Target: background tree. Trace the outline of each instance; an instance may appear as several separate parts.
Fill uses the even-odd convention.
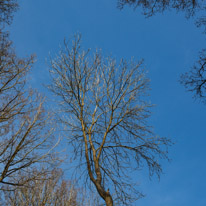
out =
[[[161,13],[167,10],[175,9],[177,12],[183,11],[181,12],[185,12],[187,18],[188,18],[197,14],[197,12],[204,11],[205,11],[205,2],[201,0],[166,0],[168,1],[162,0],[150,0],[152,1],[144,0],[118,0],[118,4],[121,9],[126,5],[132,6],[133,8],[137,9],[138,7],[142,7],[143,11],[143,14],[147,16],[147,17],[155,15],[155,14],[160,12]]]
[[[4,41],[4,45],[1,49],[0,74],[0,133],[0,182],[5,184],[18,185],[24,184],[24,182],[18,181],[11,181],[13,176],[15,180],[15,175],[18,170],[24,170],[39,162],[44,161],[50,156],[49,151],[52,147],[49,142],[52,137],[53,128],[49,119],[50,117],[43,107],[44,99],[37,93],[35,91],[26,89],[27,74],[29,71],[33,61],[33,57],[26,59],[18,59],[12,50],[9,43]],[[6,180],[9,176],[10,183]]]
[[[187,90],[192,92],[194,93],[194,97],[199,98],[202,102],[206,103],[206,50],[204,49],[200,52],[199,59],[190,71],[182,75],[180,81],[185,86]]]
[[[18,58],[13,50],[11,41],[8,38],[8,32],[3,31],[3,27],[1,27],[0,32],[0,184],[0,190],[4,184],[15,186],[22,186],[32,179],[38,178],[38,175],[32,176],[27,175],[33,167],[37,167],[40,163],[44,162],[45,166],[53,158],[51,153],[52,147],[51,141],[53,129],[51,122],[50,116],[43,106],[44,99],[36,92],[32,89],[28,89],[27,83],[28,79],[27,75],[33,63],[34,59],[32,56],[28,58]],[[12,17],[12,13],[17,7],[16,1],[0,1],[0,21],[1,25],[4,23],[9,23]],[[21,171],[29,179],[17,179],[16,175]]]
[[[162,0],[150,0],[152,1],[144,0],[119,0],[118,3],[119,8],[122,9],[127,5],[131,6],[136,9],[140,6],[143,10],[143,14],[147,17],[151,17],[157,13],[162,13],[168,10],[174,10],[178,12],[184,12],[186,17],[187,18],[194,17],[196,26],[198,27],[202,27],[206,34],[206,2],[203,0],[166,0],[168,1]],[[205,90],[206,86],[206,49],[202,49],[200,53],[199,58],[190,71],[182,75],[180,81],[186,88],[189,91],[193,92],[195,98],[199,98],[203,102],[205,102],[206,92]]]
[[[132,201],[137,199],[143,195],[135,189],[135,183],[128,174],[130,174],[143,167],[145,162],[149,169],[149,174],[152,175],[155,173],[159,176],[162,171],[158,158],[167,158],[167,147],[170,142],[168,139],[155,136],[147,125],[146,120],[150,115],[149,108],[152,106],[146,102],[144,96],[148,88],[148,82],[141,67],[141,61],[137,64],[133,62],[128,63],[122,59],[119,65],[112,57],[104,59],[98,51],[92,56],[89,55],[89,51],[82,51],[80,47],[80,38],[77,34],[71,48],[65,42],[65,50],[61,50],[59,55],[56,59],[51,61],[51,71],[52,83],[49,88],[60,100],[61,111],[63,114],[59,121],[64,125],[70,145],[73,146],[74,156],[78,161],[80,166],[86,170],[85,174],[90,180],[95,186],[99,194],[105,202],[107,206],[111,206],[115,200],[117,205],[131,205]]]
[[[18,9],[18,5],[17,0],[0,0],[0,23],[3,24],[10,24],[12,21],[13,17],[13,13]]]
[[[40,173],[43,175],[38,179],[32,180],[26,186],[22,187],[16,187],[13,191],[8,191],[6,186],[4,187],[5,189],[1,194],[2,196],[1,205],[10,206],[41,206],[90,206],[98,205],[95,199],[89,198],[86,197],[86,193],[81,189],[75,187],[75,184],[70,181],[63,179],[63,173],[61,169],[53,169],[50,174],[44,172],[43,167],[41,172],[36,169],[29,172],[33,173],[32,176],[36,176]],[[28,177],[22,176],[21,171],[17,179],[28,179]]]

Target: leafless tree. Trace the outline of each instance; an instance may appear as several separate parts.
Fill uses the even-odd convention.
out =
[[[10,24],[13,18],[13,13],[18,9],[18,5],[17,0],[0,0],[0,24],[5,23],[3,24],[7,23],[5,24]]]
[[[33,177],[28,175],[29,179],[25,180],[25,178],[17,180],[16,176],[21,170],[22,174],[24,170],[27,177],[27,173],[33,167],[37,167],[38,164],[42,162],[47,162],[53,155],[50,151],[53,147],[50,142],[52,137],[53,128],[51,124],[51,117],[46,111],[43,106],[44,100],[38,93],[31,89],[28,89],[27,81],[28,76],[27,75],[35,59],[32,57],[21,59],[17,57],[8,38],[8,33],[0,31],[0,190],[5,184],[13,186],[17,185],[20,186],[27,183],[30,179],[37,178],[39,176]],[[2,3],[8,2],[6,1]]]
[[[112,206],[114,202],[118,205],[131,205],[132,201],[143,195],[135,189],[135,182],[130,179],[130,173],[140,169],[146,164],[149,170],[151,176],[155,173],[159,176],[162,171],[159,158],[167,158],[167,146],[171,143],[168,139],[155,136],[151,131],[146,121],[150,115],[149,108],[152,106],[146,102],[144,95],[148,88],[148,81],[141,67],[141,61],[137,64],[133,62],[128,63],[122,59],[119,66],[115,60],[109,57],[104,59],[98,51],[92,57],[89,51],[82,51],[80,47],[80,38],[77,34],[71,48],[65,42],[65,50],[61,50],[59,55],[56,59],[51,61],[51,71],[52,83],[49,88],[59,99],[63,114],[60,121],[65,127],[70,145],[73,146],[75,157],[86,170],[86,174],[95,186],[99,194],[105,202],[107,206]]]
[[[189,91],[195,92],[194,96],[195,98],[199,98],[202,102],[206,103],[206,64],[206,50],[202,50],[202,51],[199,56],[199,60],[197,62],[190,71],[182,75],[180,81],[187,89]]]
[[[36,94],[32,91],[27,92],[24,90],[25,72],[28,68],[28,62],[21,61],[23,62],[16,64],[12,64],[10,68],[8,66],[1,69],[0,78],[0,99],[1,103],[0,110],[0,163],[1,167],[0,172],[0,183],[15,185],[21,185],[25,183],[20,180],[19,181],[12,181],[12,176],[15,180],[15,175],[17,171],[33,166],[37,163],[44,161],[50,156],[49,148],[49,138],[51,138],[53,129],[50,125],[49,117],[44,110],[43,105],[44,100],[40,95]],[[8,177],[10,181],[7,181]]]
[[[143,14],[147,16],[147,17],[155,15],[157,13],[161,13],[167,10],[175,10],[178,12],[183,11],[181,12],[185,12],[187,18],[188,18],[197,14],[197,12],[204,11],[206,10],[206,5],[204,1],[202,0],[118,0],[118,5],[121,9],[126,5],[128,5],[134,7],[136,10],[138,7],[142,7],[143,11]]]
[[[31,176],[36,176],[40,173],[43,175],[37,179],[30,181],[26,186],[20,187],[15,188],[15,190],[9,191],[5,189],[1,194],[2,198],[1,205],[10,206],[50,206],[92,206],[96,205],[95,199],[90,203],[91,199],[87,197],[83,190],[76,187],[74,183],[63,179],[63,173],[61,169],[53,169],[49,175],[42,167],[41,172],[36,170],[30,171],[33,175]],[[17,179],[28,179],[28,177],[22,176],[21,172]]]

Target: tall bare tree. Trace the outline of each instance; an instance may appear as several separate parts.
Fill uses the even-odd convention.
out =
[[[167,146],[171,143],[168,139],[155,136],[151,131],[146,121],[150,115],[149,108],[152,106],[146,102],[144,95],[147,91],[148,87],[148,81],[141,67],[141,61],[137,64],[133,62],[128,63],[122,59],[119,65],[114,59],[109,57],[104,59],[98,51],[91,56],[89,51],[82,51],[80,47],[80,36],[76,35],[71,48],[65,42],[65,50],[61,50],[59,55],[56,59],[51,61],[51,71],[52,83],[49,88],[59,99],[63,114],[60,121],[65,127],[70,145],[73,146],[75,157],[86,171],[87,176],[95,186],[99,194],[105,202],[107,206],[112,206],[114,202],[118,205],[131,205],[132,201],[143,195],[135,189],[135,183],[128,174],[142,168],[145,164],[148,166],[150,176],[155,173],[159,176],[162,171],[159,158],[167,158]]]

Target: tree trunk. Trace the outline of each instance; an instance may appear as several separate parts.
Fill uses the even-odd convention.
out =
[[[109,188],[106,192],[104,189],[101,185],[100,183],[99,185],[99,183],[95,181],[94,184],[95,185],[97,190],[99,194],[105,202],[106,204],[106,206],[113,206],[113,200],[111,195],[109,191]]]
[[[113,206],[113,201],[111,195],[110,194],[105,198],[106,206]]]

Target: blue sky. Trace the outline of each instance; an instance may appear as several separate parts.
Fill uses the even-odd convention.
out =
[[[163,15],[159,14],[151,18],[146,18],[141,14],[141,10],[135,10],[127,7],[121,11],[116,8],[116,1],[106,0],[102,1],[96,0],[89,0],[85,1],[81,0],[28,0],[26,1],[20,0],[20,9],[15,15],[14,21],[11,27],[11,36],[18,54],[23,57],[35,53],[37,56],[37,61],[35,65],[30,79],[32,86],[37,88],[42,92],[47,94],[42,84],[48,84],[48,66],[46,62],[46,57],[48,60],[49,55],[54,56],[59,50],[59,46],[63,44],[63,39],[71,37],[77,32],[81,32],[82,36],[82,43],[84,48],[101,48],[102,52],[105,56],[110,55],[119,59],[122,57],[126,59],[133,57],[137,60],[144,59],[144,66],[148,72],[148,76],[151,80],[150,101],[156,105],[152,110],[152,116],[149,123],[154,127],[154,131],[161,136],[171,137],[176,144],[170,150],[170,157],[172,161],[163,163],[164,174],[161,177],[160,182],[155,178],[150,181],[147,175],[142,173],[136,174],[141,189],[147,196],[139,201],[135,205],[142,206],[206,206],[205,188],[206,180],[206,161],[205,163],[206,152],[205,148],[206,142],[205,134],[206,130],[205,124],[206,106],[193,99],[191,93],[185,92],[185,90],[178,82],[180,75],[189,70],[198,57],[198,53],[205,46],[206,36],[201,33],[201,30],[195,27],[193,20],[186,20],[183,13],[176,14],[176,12],[167,12]]]

